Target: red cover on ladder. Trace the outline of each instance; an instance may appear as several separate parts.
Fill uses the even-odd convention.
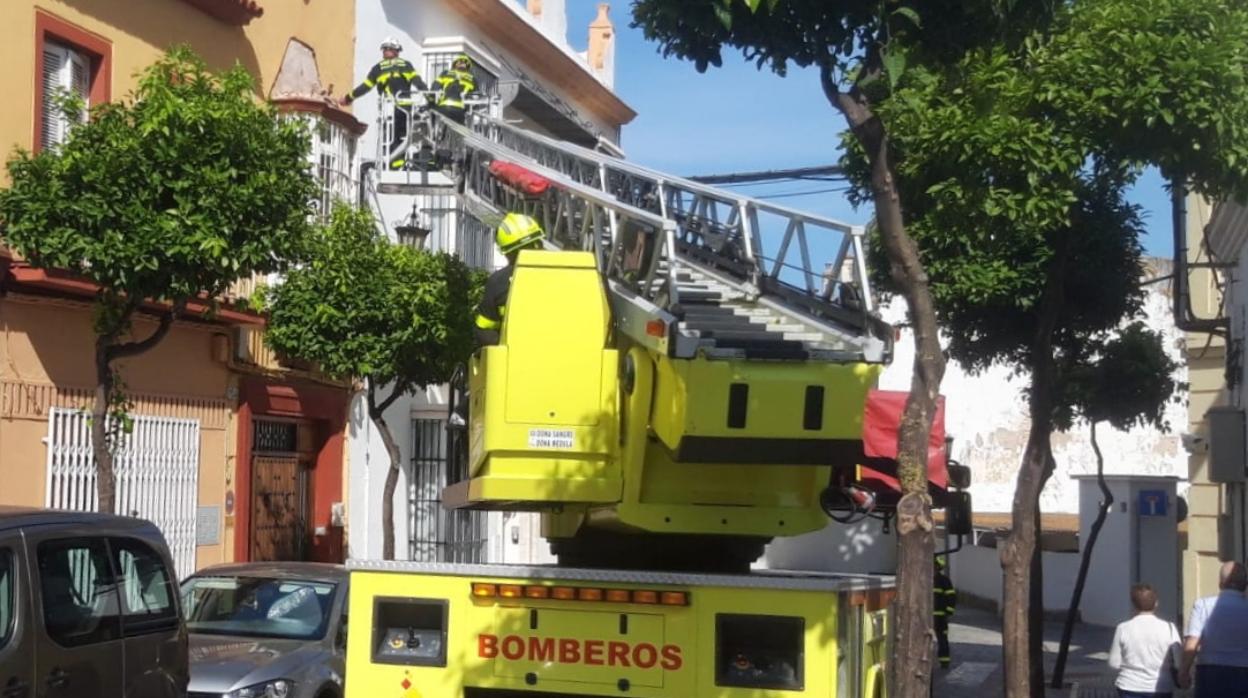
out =
[[[528,196],[539,196],[545,193],[552,184],[548,179],[518,164],[499,160],[494,160],[489,166],[490,173],[507,185],[519,190]]]
[[[871,390],[868,394],[863,425],[863,444],[865,456],[896,459],[899,428],[908,393],[901,391]],[[945,439],[945,398],[938,397],[936,410],[928,443],[928,481],[940,489],[947,488],[947,457]],[[863,481],[876,483],[894,491],[900,491],[900,483],[895,477],[863,466],[861,477]]]

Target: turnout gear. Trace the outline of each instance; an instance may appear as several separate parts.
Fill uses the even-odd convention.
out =
[[[948,669],[951,662],[951,652],[948,637],[948,625],[956,606],[956,591],[947,573],[947,561],[942,555],[936,558],[933,584],[934,600],[934,623],[938,647],[937,657],[941,668]]]
[[[392,169],[402,169],[406,163],[406,154],[400,151],[406,141],[409,128],[409,112],[413,104],[412,91],[425,91],[427,87],[414,66],[408,60],[397,57],[385,58],[373,66],[362,83],[355,88],[343,100],[348,105],[374,88],[382,97],[391,97],[396,101],[393,116],[393,130],[389,145],[390,161],[387,165]],[[388,38],[382,43],[382,48],[396,51],[402,49],[397,42]]]
[[[434,104],[438,110],[459,123],[463,123],[466,108],[464,100],[468,94],[476,91],[476,79],[471,70],[473,61],[465,54],[459,54],[453,60],[451,68],[442,72],[434,82],[438,93]]]
[[[501,327],[506,310],[506,302],[513,273],[515,256],[520,250],[538,245],[544,237],[544,232],[536,220],[524,214],[510,213],[503,220],[496,232],[496,242],[503,253],[508,256],[508,264],[490,275],[486,282],[482,298],[475,317],[475,334],[479,345],[496,345],[500,340]]]

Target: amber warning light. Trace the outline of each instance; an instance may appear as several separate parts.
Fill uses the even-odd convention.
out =
[[[604,603],[624,603],[671,606],[688,606],[690,602],[689,593],[681,591],[607,589],[595,587],[583,587],[503,584],[483,582],[475,582],[470,585],[473,598],[488,599],[551,599],[563,601],[595,602]]]

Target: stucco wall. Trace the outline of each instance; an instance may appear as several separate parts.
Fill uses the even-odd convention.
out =
[[[16,146],[31,148],[33,135],[35,70],[35,19],[36,7],[112,43],[111,94],[115,100],[132,89],[135,75],[168,47],[187,42],[215,68],[227,68],[238,62],[256,78],[261,95],[269,92],[290,38],[297,38],[315,49],[322,82],[340,89],[352,80],[353,46],[350,28],[354,22],[354,0],[260,0],[265,13],[245,27],[228,25],[179,0],[127,0],[120,2],[93,0],[5,0],[0,3],[0,66],[0,91],[12,107],[0,110],[0,147],[6,156]]]
[[[44,506],[47,453],[48,412],[51,407],[89,407],[94,384],[92,314],[88,305],[10,295],[0,301],[0,451],[0,504]],[[226,399],[233,381],[226,367],[212,359],[214,328],[188,323],[177,323],[164,340],[148,353],[117,363],[134,401],[133,414],[198,419],[200,426],[200,464],[197,501],[201,505],[221,505],[232,464],[226,454],[232,454],[231,402]],[[220,544],[197,548],[197,566],[225,561],[232,542],[230,532],[223,524]],[[155,324],[142,318],[134,324],[139,337],[151,332]]]
[[[954,437],[953,457],[972,468],[972,494],[976,511],[1009,512],[1030,423],[1025,399],[1026,376],[1015,376],[1007,366],[994,366],[976,376],[950,361],[940,390],[946,397],[946,431]],[[1168,404],[1165,415],[1172,429],[1168,433],[1152,428],[1137,428],[1124,432],[1103,424],[1098,427],[1098,441],[1106,457],[1105,472],[1112,474],[1170,475],[1187,478],[1187,455],[1181,446],[1180,434],[1187,425],[1187,406],[1184,394],[1179,401]],[[1076,513],[1078,509],[1078,485],[1068,476],[1095,472],[1095,459],[1086,424],[1078,424],[1068,433],[1055,433],[1052,440],[1057,469],[1041,496],[1042,511],[1053,513]],[[1183,336],[1173,323],[1169,283],[1148,284],[1144,320],[1150,328],[1162,332],[1168,355],[1182,365],[1173,378],[1180,383],[1188,381]],[[880,378],[880,388],[908,391],[913,357],[913,339],[909,331],[903,331],[896,345],[896,357]],[[1168,260],[1151,260],[1145,278],[1156,278],[1171,273]],[[885,308],[885,318],[895,323],[904,319],[904,303],[897,298]]]

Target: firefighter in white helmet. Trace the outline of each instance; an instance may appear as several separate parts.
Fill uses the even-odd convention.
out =
[[[341,98],[340,103],[345,106],[374,89],[382,96],[389,96],[395,100],[394,123],[393,133],[389,148],[390,158],[388,165],[391,169],[402,169],[406,164],[406,155],[399,149],[407,138],[409,113],[415,103],[412,91],[427,91],[427,86],[412,63],[401,57],[402,45],[392,37],[388,37],[381,42],[382,60],[372,67],[363,82]]]

